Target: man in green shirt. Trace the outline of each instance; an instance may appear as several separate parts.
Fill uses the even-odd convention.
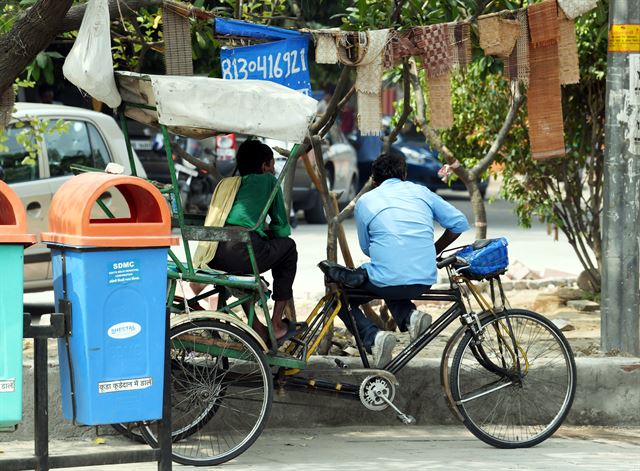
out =
[[[275,302],[272,318],[272,322],[276,339],[283,338],[290,330],[283,320],[283,313],[287,302],[293,298],[292,288],[297,266],[297,252],[295,242],[289,236],[291,232],[281,189],[278,188],[276,196],[268,211],[270,218],[269,226],[266,230],[264,222],[251,234],[251,241],[260,274],[271,269],[273,280],[273,292],[272,297]],[[251,228],[255,226],[277,181],[274,175],[275,163],[271,148],[257,140],[247,140],[239,148],[236,156],[237,166],[242,179],[233,204],[224,226],[236,226]],[[220,242],[215,257],[209,263],[209,267],[233,274],[245,274],[253,272],[245,243],[235,242]],[[266,338],[266,328],[257,322],[253,327]]]

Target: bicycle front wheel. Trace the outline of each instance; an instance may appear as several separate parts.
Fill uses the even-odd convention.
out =
[[[205,320],[196,320],[176,327],[170,331],[171,347],[171,395],[172,455],[173,461],[186,465],[209,466],[223,463],[236,457],[248,449],[262,432],[270,413],[273,397],[273,380],[265,355],[257,344],[248,334],[237,328],[217,321]],[[143,428],[143,433],[151,446],[157,447],[158,442],[155,424],[150,424]]]
[[[534,312],[511,308],[495,315],[487,315],[481,322],[480,335],[475,336],[471,329],[464,335],[455,353],[450,372],[450,384],[453,401],[463,418],[465,426],[477,437],[490,445],[502,448],[516,448],[533,446],[543,441],[554,433],[562,423],[569,411],[575,394],[576,368],[572,351],[565,337],[549,320]]]

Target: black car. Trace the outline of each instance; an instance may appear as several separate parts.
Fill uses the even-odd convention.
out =
[[[437,172],[443,167],[443,163],[437,158],[438,154],[428,146],[424,139],[410,134],[400,134],[391,147],[390,154],[403,156],[407,163],[407,180],[426,186],[432,191],[436,192],[443,189],[449,189],[459,191],[467,191],[463,181],[456,179],[450,184],[441,180]],[[382,138],[374,136],[353,136],[349,137],[358,151],[358,166],[360,178],[360,188],[365,184],[371,173],[371,164],[382,151]],[[488,180],[482,180],[479,185],[481,194],[484,198],[488,184]]]

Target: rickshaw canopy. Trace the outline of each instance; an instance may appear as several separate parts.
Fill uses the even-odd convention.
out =
[[[189,137],[202,138],[221,133],[239,133],[292,142],[301,142],[307,134],[309,125],[316,115],[318,101],[308,96],[273,82],[253,80],[225,80],[205,77],[148,75],[129,72],[115,72],[120,94],[127,105],[125,115],[137,121],[152,125],[164,124],[173,133]]]

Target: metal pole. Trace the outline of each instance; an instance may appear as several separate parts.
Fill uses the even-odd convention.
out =
[[[637,36],[640,28],[640,1],[609,0],[609,50],[607,62],[607,83],[604,174],[603,257],[602,290],[602,347],[604,351],[616,350],[636,354],[640,354],[640,298],[639,279],[640,187],[640,91],[632,90],[634,79],[640,70],[631,70],[631,65],[640,54],[640,41]]]
[[[34,429],[36,466],[34,467],[38,471],[49,471],[48,424],[48,369],[47,346],[47,338],[36,337],[34,340],[34,409]]]

